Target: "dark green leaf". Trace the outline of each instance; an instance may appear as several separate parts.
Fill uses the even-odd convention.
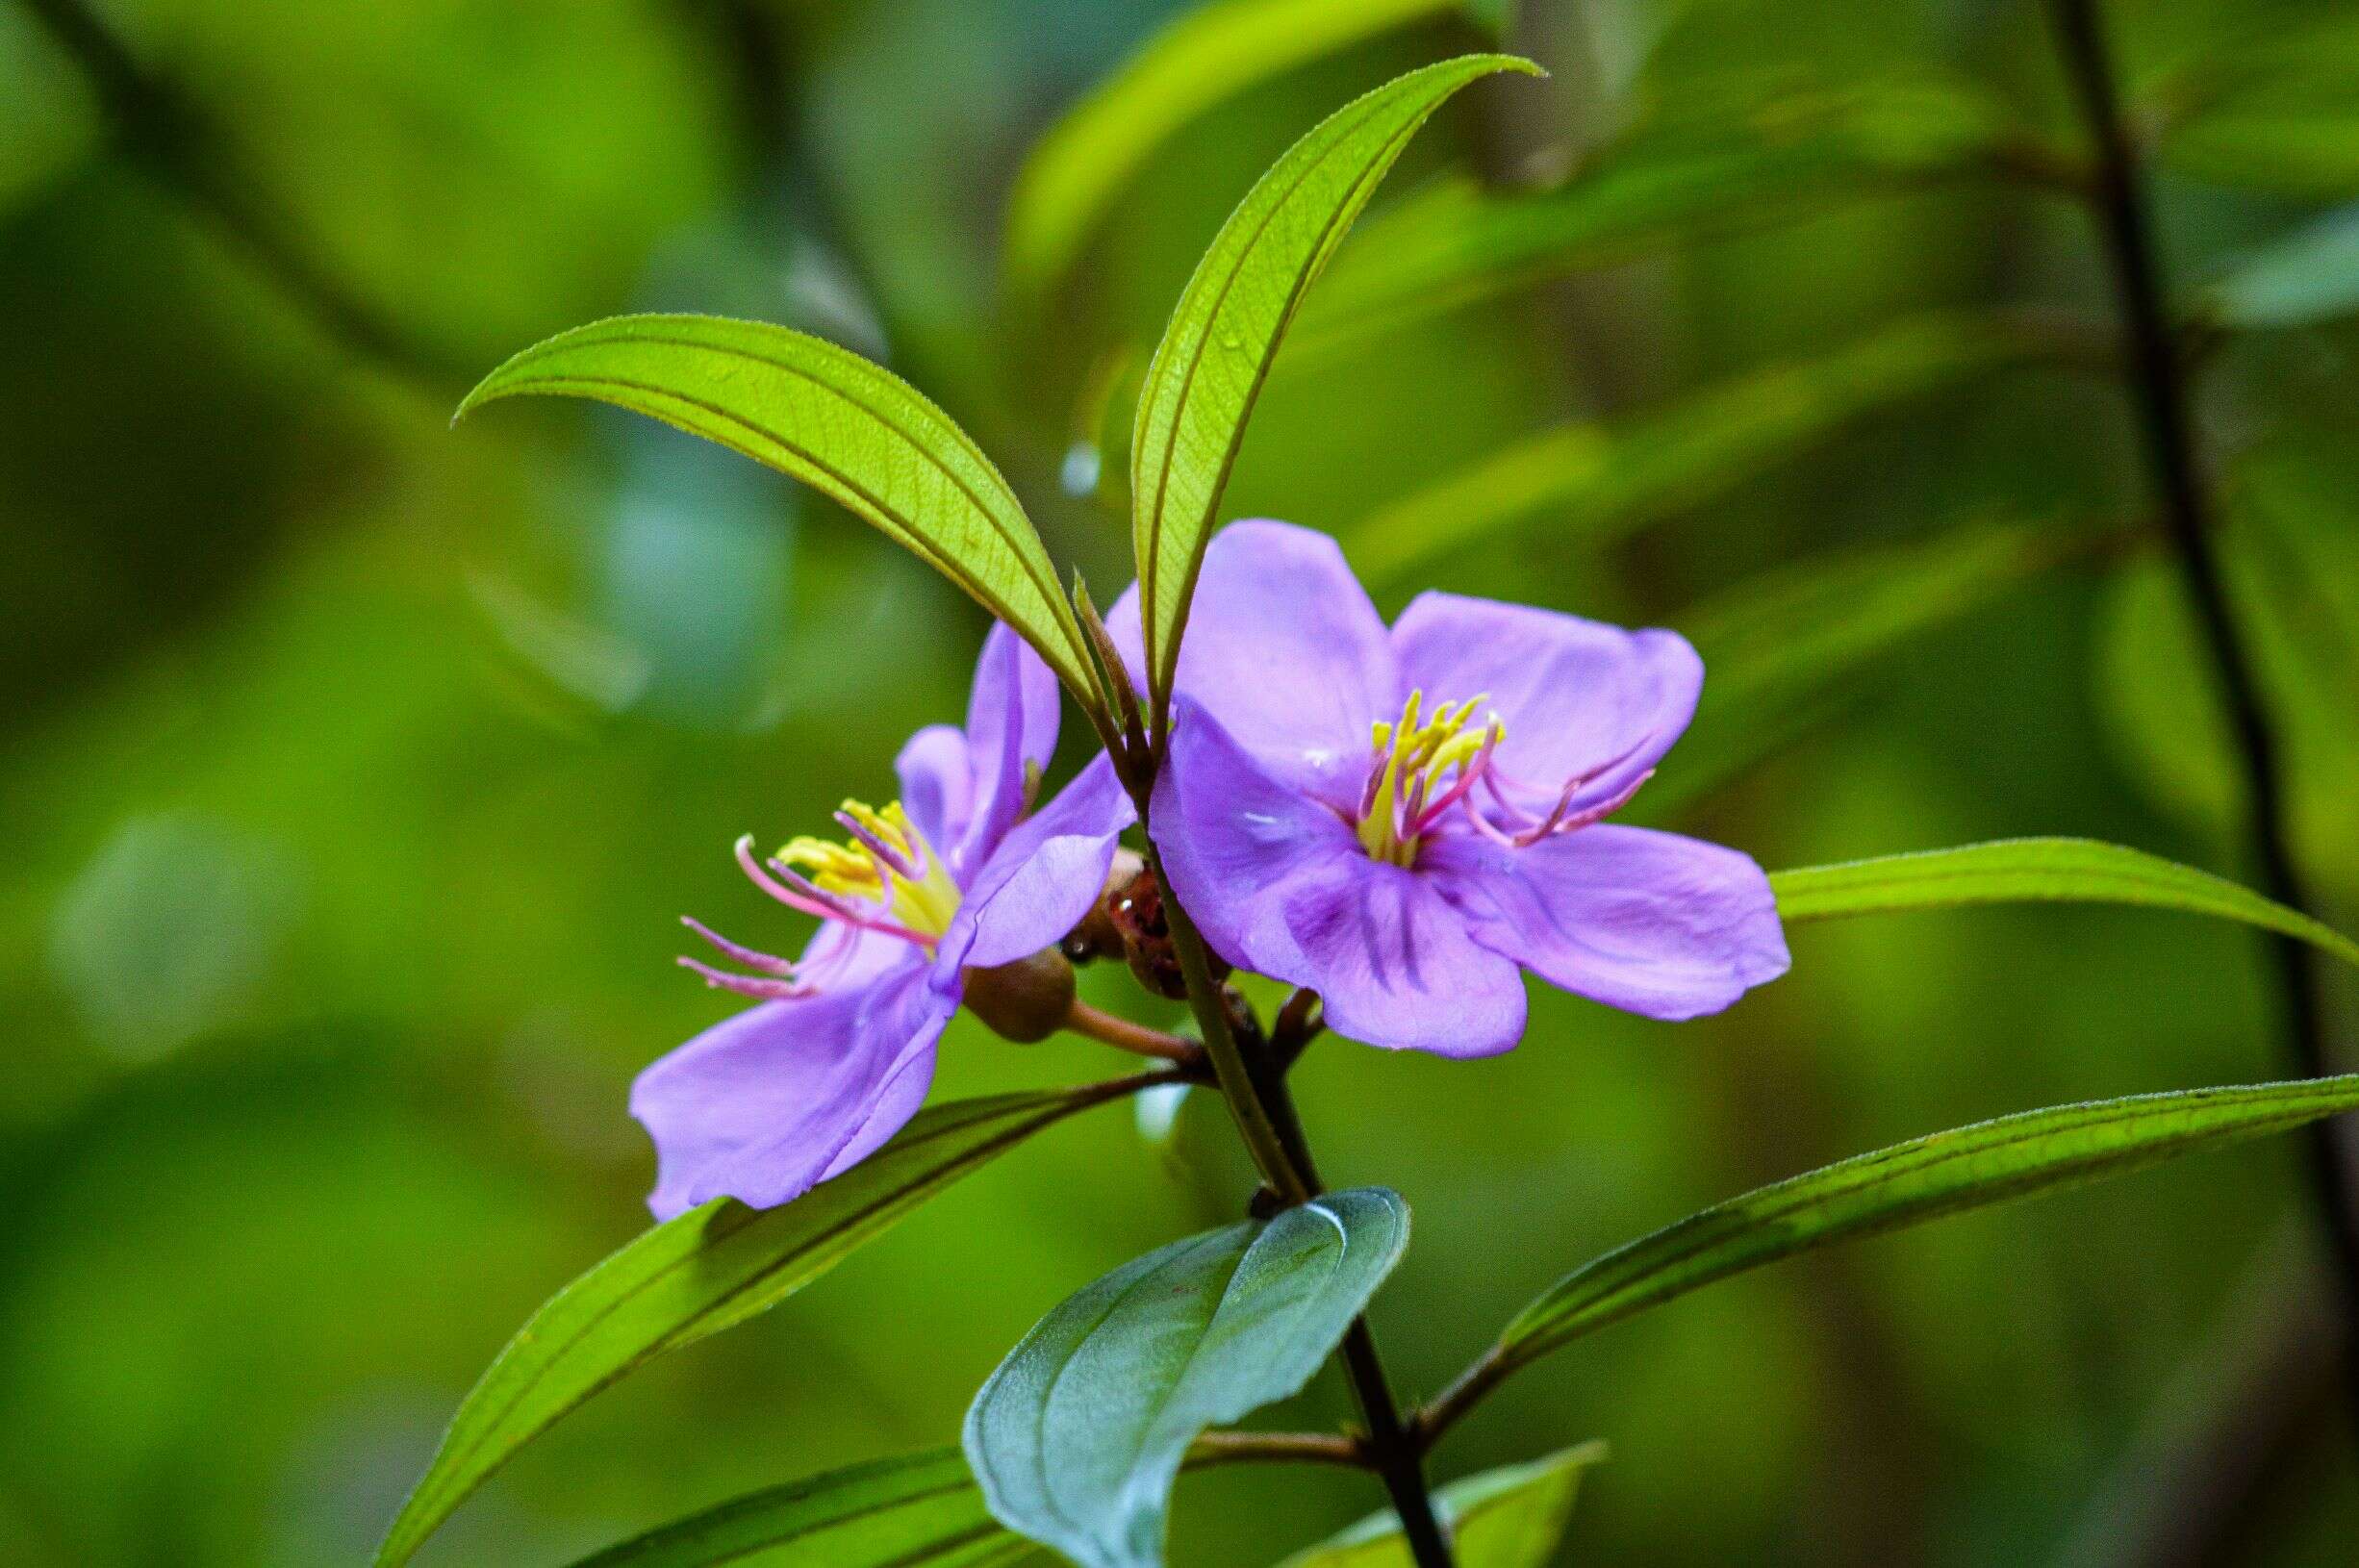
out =
[[[1882,1232],[2284,1130],[2359,1106],[2359,1075],[2306,1081],[2167,1093],[2064,1106],[2019,1114],[1925,1137],[1840,1162],[1716,1205],[1593,1261],[1561,1280],[1510,1323],[1491,1355],[1503,1370],[1521,1366],[1572,1340],[1729,1276],[1835,1242]]]
[[[489,401],[527,393],[588,396],[655,417],[773,467],[825,493],[935,567],[1029,641],[1077,695],[1087,701],[1092,692],[1078,629],[1044,547],[1020,503],[991,462],[946,414],[890,371],[825,341],[772,324],[693,316],[621,316],[574,329],[523,351],[494,371],[464,400],[460,417]]]
[[[1609,544],[1655,516],[1698,503],[1861,416],[2036,353],[2040,344],[2020,329],[1992,318],[1943,315],[1905,322],[1821,358],[1773,366],[1611,427],[1578,422],[1528,438],[1373,515],[1344,537],[1353,559],[1370,578],[1399,577],[1437,557],[1521,525],[1545,526],[1552,537]]]
[[[1667,760],[1661,774],[1634,801],[1632,817],[1661,816],[1727,780],[1825,714],[1861,672],[1917,637],[1956,620],[2068,556],[2074,545],[2039,531],[2005,523],[1986,523],[1938,533],[1925,539],[1836,551],[1744,585],[1680,622],[1705,659],[1707,677],[1695,722]]]
[[[2304,25],[2260,29],[2248,44],[2210,51],[2150,93],[2164,122],[2161,151],[2165,162],[2181,173],[2211,182],[2326,199],[2359,194],[2359,18],[2329,13]]]
[[[1045,300],[1073,264],[1108,208],[1158,146],[1209,109],[1262,81],[1382,33],[1459,9],[1459,0],[1230,0],[1187,12],[1149,42],[1123,69],[1076,107],[1043,138],[1025,164],[1010,200],[1005,261],[1012,291],[1020,299]]]
[[[747,1495],[585,1558],[576,1568],[1010,1568],[1018,1564],[1048,1565],[1048,1555],[992,1521],[961,1454],[948,1450],[850,1467]]]
[[[459,1504],[530,1440],[601,1390],[661,1355],[757,1315],[821,1276],[926,1201],[1018,1143],[1076,1112],[1129,1092],[1137,1079],[1079,1088],[972,1100],[927,1108],[877,1154],[792,1203],[762,1211],[721,1199],[649,1229],[549,1300],[501,1353],[462,1404],[431,1464],[395,1521],[377,1557],[379,1568],[405,1562]]]
[[[2240,327],[2284,328],[2303,326],[2359,311],[2359,208],[2345,208],[2300,228],[2247,260],[2210,291],[2213,313],[2224,324]],[[2359,135],[2359,114],[2353,114],[2353,135]]]
[[[1456,1568],[1545,1568],[1564,1534],[1585,1471],[1606,1458],[1606,1445],[1594,1441],[1529,1462],[1498,1468],[1450,1483],[1435,1492],[1436,1509],[1451,1530]],[[1286,1559],[1279,1568],[1414,1568],[1395,1512],[1386,1508],[1365,1518],[1327,1540]]]
[[[1124,1266],[1061,1303],[1032,1329],[986,1381],[966,1417],[965,1449],[995,1515],[1011,1529],[1056,1548],[1087,1568],[1151,1568],[1159,1563],[1170,1486],[1191,1441],[1208,1425],[1235,1420],[1304,1386],[1395,1264],[1407,1244],[1409,1215],[1398,1197],[1381,1189],[1354,1189],[1283,1211],[1272,1221],[1238,1224],[1173,1244]]]
[[[1994,842],[1782,872],[1770,876],[1781,918],[1788,923],[1828,918],[1998,903],[2042,902],[2101,903],[2174,910],[2235,921],[2298,938],[2359,966],[2359,944],[2323,923],[2228,880],[2132,848],[2085,839],[2044,838]]]
[[[1256,396],[1288,324],[1304,295],[1409,138],[1451,94],[1477,79],[1504,70],[1534,71],[1529,63],[1503,56],[1467,56],[1411,72],[1349,104],[1296,142],[1257,183],[1220,231],[1187,285],[1146,374],[1136,419],[1131,459],[1134,532],[1145,649],[1154,719],[1159,729],[1167,710],[1186,610],[1219,503]]]
[[[1658,116],[1606,146],[1552,190],[1497,192],[1461,181],[1436,187],[1374,218],[1337,260],[1321,292],[1305,308],[1286,362],[1295,368],[1385,330],[1543,278],[1620,262],[1667,245],[1763,227],[1882,194],[2053,159],[2032,144],[1996,103],[1971,85],[1933,80],[1785,91]]]

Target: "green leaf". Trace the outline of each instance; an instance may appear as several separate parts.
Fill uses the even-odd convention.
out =
[[[582,1560],[575,1568],[1006,1568],[1050,1561],[1033,1544],[1003,1530],[990,1516],[962,1455],[952,1449],[857,1465],[756,1492],[666,1526]]]
[[[2174,910],[2236,921],[2309,942],[2351,964],[2359,965],[2359,944],[2324,923],[2233,882],[2127,847],[2082,839],[2041,838],[1995,842],[1781,872],[1770,876],[1781,918],[1788,923],[1860,915],[2001,903],[2039,902],[2100,903]]]
[[[794,1202],[763,1211],[721,1199],[647,1230],[544,1304],[493,1363],[460,1407],[434,1459],[392,1527],[376,1559],[381,1568],[405,1562],[452,1510],[530,1440],[600,1391],[657,1357],[759,1314],[823,1275],[925,1201],[1015,1145],[1065,1118],[1131,1091],[1141,1080],[1124,1079],[1083,1088],[976,1099],[927,1108],[876,1154]]]
[[[591,397],[646,415],[730,448],[823,491],[943,572],[1030,642],[1080,700],[1092,700],[1080,633],[1042,543],[1016,496],[985,455],[945,413],[891,372],[825,341],[772,324],[696,316],[634,316],[596,322],[559,335],[515,356],[477,386],[460,406],[459,417],[489,401],[526,393]]]
[[[1866,414],[2036,354],[2039,342],[2013,324],[1986,316],[1938,315],[1897,324],[1831,354],[1762,369],[1611,427],[1577,422],[1531,437],[1383,508],[1345,535],[1346,547],[1368,578],[1389,579],[1520,525],[1545,525],[1551,537],[1609,544],[1656,516],[1700,502]]]
[[[1941,531],[1922,539],[1841,549],[1748,582],[1681,622],[1706,662],[1707,676],[1696,719],[1657,779],[1634,800],[1630,820],[1660,819],[1740,771],[1829,712],[1870,668],[1915,640],[1965,617],[2068,557],[2082,544],[2012,523],[1987,522]]]
[[[1021,301],[1044,302],[1076,261],[1097,225],[1156,148],[1212,107],[1286,71],[1385,32],[1459,10],[1459,0],[1229,0],[1188,12],[1153,38],[1125,67],[1066,115],[1037,144],[1018,177],[1007,216],[1006,264],[1012,292]]]
[[[1615,264],[1669,245],[1765,227],[1898,191],[2051,161],[1989,95],[1966,83],[1929,79],[1753,93],[1644,120],[1549,190],[1498,192],[1466,181],[1446,183],[1378,215],[1341,254],[1317,297],[1305,308],[1286,363],[1295,369],[1408,322],[1552,276]]]
[[[2212,315],[2225,325],[2249,328],[2284,328],[2304,326],[2359,311],[2359,207],[2346,207],[2303,226],[2250,258],[2211,289]],[[2354,135],[2359,135],[2359,115],[2354,116]]]
[[[2211,50],[2145,94],[2163,123],[2160,155],[2173,170],[2198,180],[2326,200],[2359,193],[2359,19],[2329,13],[2304,25],[2259,29],[2250,44]]]
[[[1057,1549],[1087,1568],[1152,1568],[1159,1563],[1170,1487],[1190,1443],[1207,1425],[1235,1420],[1304,1386],[1401,1256],[1408,1239],[1408,1212],[1396,1194],[1371,1188],[1328,1195],[1261,1222],[1249,1222],[1190,1237],[1129,1263],[1065,1301],[1031,1330],[986,1381],[967,1415],[964,1447],[994,1514],[1008,1527]]]
[[[1411,135],[1453,92],[1499,70],[1536,71],[1529,63],[1504,56],[1467,56],[1411,72],[1349,104],[1296,142],[1257,183],[1220,231],[1184,290],[1145,377],[1131,447],[1134,539],[1154,721],[1159,731],[1165,720],[1187,607],[1219,503],[1256,396],[1288,324],[1304,295]]]
[[[1886,1231],[2284,1130],[2359,1106],[2359,1075],[2305,1081],[2148,1095],[2032,1111],[1924,1137],[1838,1163],[1721,1203],[1607,1254],[1563,1278],[1510,1323],[1488,1358],[1502,1375],[1575,1339],[1726,1277],[1837,1242]]]
[[[1435,1493],[1436,1509],[1450,1530],[1457,1568],[1545,1568],[1564,1534],[1585,1471],[1607,1458],[1606,1444],[1592,1441],[1530,1462],[1497,1468],[1447,1484]],[[1413,1568],[1413,1560],[1394,1511],[1385,1508],[1365,1518],[1322,1543],[1288,1557],[1279,1568]]]

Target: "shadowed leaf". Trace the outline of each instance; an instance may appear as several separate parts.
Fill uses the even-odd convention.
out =
[[[1456,1568],[1545,1568],[1562,1538],[1585,1471],[1607,1457],[1606,1444],[1590,1442],[1532,1461],[1484,1472],[1439,1487],[1434,1496],[1436,1510],[1450,1530]],[[1278,1568],[1413,1568],[1412,1557],[1395,1513],[1387,1508],[1366,1517],[1326,1541],[1288,1557]]]

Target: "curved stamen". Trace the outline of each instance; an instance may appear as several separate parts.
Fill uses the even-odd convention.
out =
[[[845,896],[828,893],[808,878],[774,858],[768,862],[769,870],[807,903],[798,906],[843,924],[894,937],[931,948],[937,937],[889,921]],[[890,883],[885,883],[885,892],[889,897]]]
[[[915,862],[916,847],[913,843],[906,850],[848,807],[834,813],[834,820],[845,828],[848,834],[868,849],[880,868],[912,882],[922,880],[924,868]],[[864,814],[880,826],[890,826],[889,820],[871,814]]]
[[[679,965],[698,974],[708,986],[761,999],[799,999],[812,995],[815,988],[793,980],[741,975],[718,969],[692,958],[681,956],[676,960]]]
[[[747,967],[781,976],[793,977],[798,967],[789,960],[758,951],[729,940],[691,917],[681,916],[681,923],[731,960]]]

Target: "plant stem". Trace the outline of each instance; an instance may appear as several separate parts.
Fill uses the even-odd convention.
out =
[[[1281,1075],[1248,1062],[1230,1021],[1204,939],[1172,890],[1150,840],[1148,862],[1159,888],[1165,920],[1218,1085],[1248,1148],[1266,1180],[1288,1205],[1307,1201],[1320,1192],[1312,1156]],[[1354,1321],[1341,1345],[1342,1361],[1368,1428],[1363,1457],[1384,1482],[1417,1568],[1455,1568],[1452,1551],[1435,1512],[1423,1470],[1421,1448],[1401,1417],[1364,1314]],[[1133,790],[1145,824],[1148,791]]]
[[[1195,1042],[1131,1022],[1077,999],[1071,1005],[1063,1026],[1070,1031],[1113,1048],[1188,1067],[1202,1066],[1205,1053]]]
[[[2168,317],[2136,148],[2120,109],[2096,0],[2049,0],[2065,70],[2096,150],[2098,160],[2088,193],[2106,242],[2127,336],[2128,367],[2153,479],[2184,581],[2194,602],[2238,742],[2248,817],[2245,828],[2265,894],[2293,909],[2309,911],[2289,844],[2280,755],[2249,653],[2239,627],[2210,527],[2209,499],[2198,470],[2185,364]],[[2309,1178],[2337,1282],[2345,1396],[2349,1419],[2359,1425],[2359,1222],[2346,1150],[2327,1121],[2305,1128]],[[2316,1078],[2331,1072],[2315,959],[2303,943],[2272,938],[2290,1055],[2301,1075]]]

